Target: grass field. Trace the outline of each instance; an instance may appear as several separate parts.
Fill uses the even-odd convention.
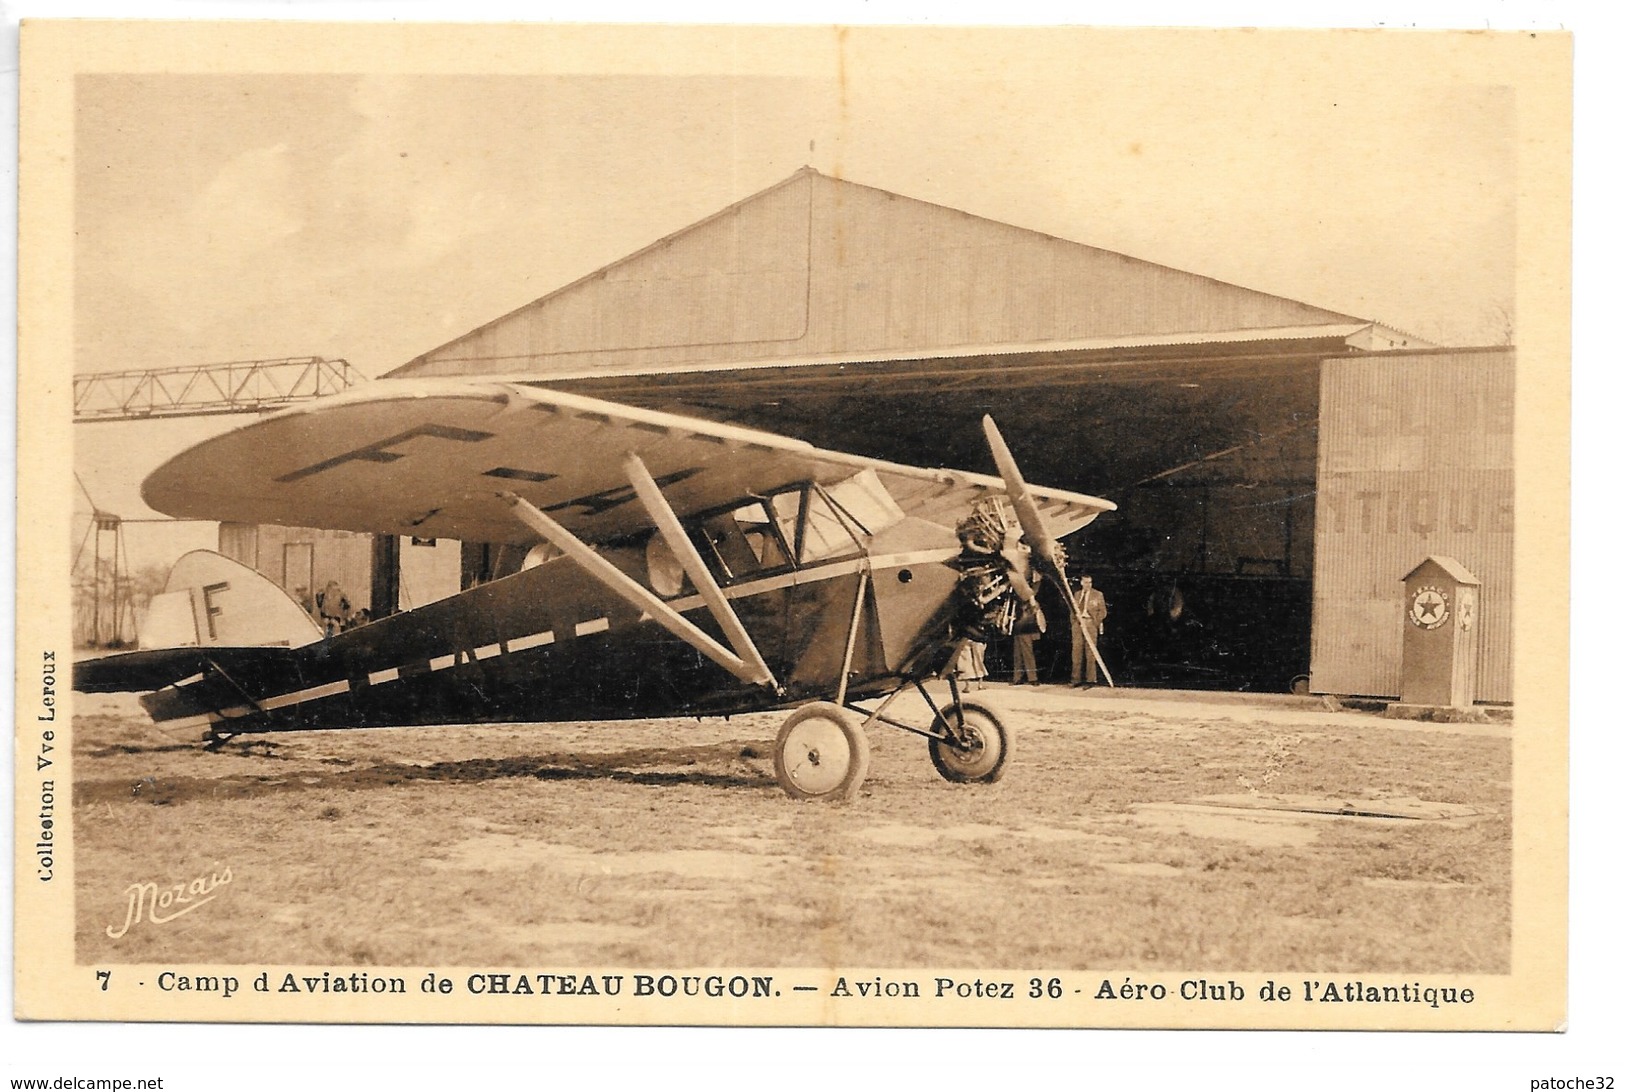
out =
[[[312,733],[236,741],[217,754],[166,740],[128,698],[79,696],[74,736],[78,959],[82,961],[553,967],[568,966],[989,967],[1507,973],[1510,947],[1510,726],[1413,725],[1356,713],[1098,696],[1054,688],[992,688],[974,696],[999,709],[1014,737],[1008,775],[996,785],[954,786],[935,775],[922,740],[885,727],[874,731],[872,768],[860,799],[845,805],[794,803],[773,782],[771,743],[784,714],[705,720]],[[1235,794],[1376,803],[1410,798],[1463,806],[1473,815],[1447,821],[1336,817],[1190,806]],[[208,903],[165,923],[139,922],[118,938],[132,883],[176,884],[231,871]]]

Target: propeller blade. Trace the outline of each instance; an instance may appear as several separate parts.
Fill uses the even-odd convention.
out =
[[[1074,598],[1062,564],[1059,544],[1050,533],[1027,486],[1016,461],[991,415],[985,415],[983,421],[984,431],[996,465],[1028,545],[1031,549],[1035,567],[1044,576],[1054,581],[1068,612],[1072,640],[1080,644],[1089,643],[1089,652],[1099,661],[1099,657],[1083,628],[1081,611]]]
[[[1040,514],[1015,460],[991,415],[985,415],[983,421],[984,431],[996,465],[1029,546],[1034,552],[1052,560],[1055,554],[1056,544]]]

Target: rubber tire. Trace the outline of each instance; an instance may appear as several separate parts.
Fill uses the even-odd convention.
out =
[[[833,702],[822,701],[808,704],[796,709],[785,722],[778,734],[774,750],[775,775],[781,787],[789,797],[800,800],[845,801],[855,799],[867,774],[870,763],[870,749],[867,735],[854,715]],[[788,768],[786,756],[792,736],[809,721],[819,720],[836,725],[847,746],[848,766],[838,782],[828,788],[814,791],[797,784]]]
[[[984,742],[996,741],[996,749],[984,746],[973,761],[968,761],[963,752],[943,741],[934,738],[929,740],[930,757],[938,773],[946,780],[957,783],[996,783],[1004,774],[1009,754],[1009,739],[1007,731],[997,716],[986,707],[976,703],[965,702],[955,706],[948,706],[943,711],[943,718],[952,716],[956,708],[960,709],[968,726],[972,727]],[[946,721],[939,719],[934,730],[946,731]]]

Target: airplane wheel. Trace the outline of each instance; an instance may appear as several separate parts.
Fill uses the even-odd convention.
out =
[[[999,720],[988,708],[972,703],[964,703],[958,706],[949,706],[942,712],[949,723],[953,723],[955,708],[961,711],[963,724],[959,732],[963,746],[945,740],[931,739],[929,745],[931,759],[939,774],[948,781],[959,783],[989,783],[998,781],[1003,775],[1008,757],[1008,733]],[[933,727],[935,731],[948,731],[947,723],[940,718]]]
[[[793,798],[805,800],[850,800],[855,798],[868,770],[870,755],[868,740],[859,722],[843,708],[831,702],[816,702],[798,708],[785,722],[778,735],[774,753],[775,771],[779,785]]]

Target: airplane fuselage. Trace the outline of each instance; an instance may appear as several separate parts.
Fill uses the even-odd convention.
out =
[[[568,558],[558,558],[450,597],[269,658],[207,657],[204,671],[141,699],[156,720],[195,718],[213,734],[410,725],[634,719],[678,715],[717,715],[791,706],[838,692],[844,666],[849,696],[882,692],[948,646],[958,574],[945,564],[960,550],[953,531],[910,517],[874,536],[865,554],[853,550],[803,565],[786,565],[724,583],[723,592],[750,632],[777,681],[777,689],[742,682],[604,587]],[[697,594],[685,588],[666,602],[700,628],[720,638],[717,624]],[[641,566],[642,550],[604,551],[625,569]]]

